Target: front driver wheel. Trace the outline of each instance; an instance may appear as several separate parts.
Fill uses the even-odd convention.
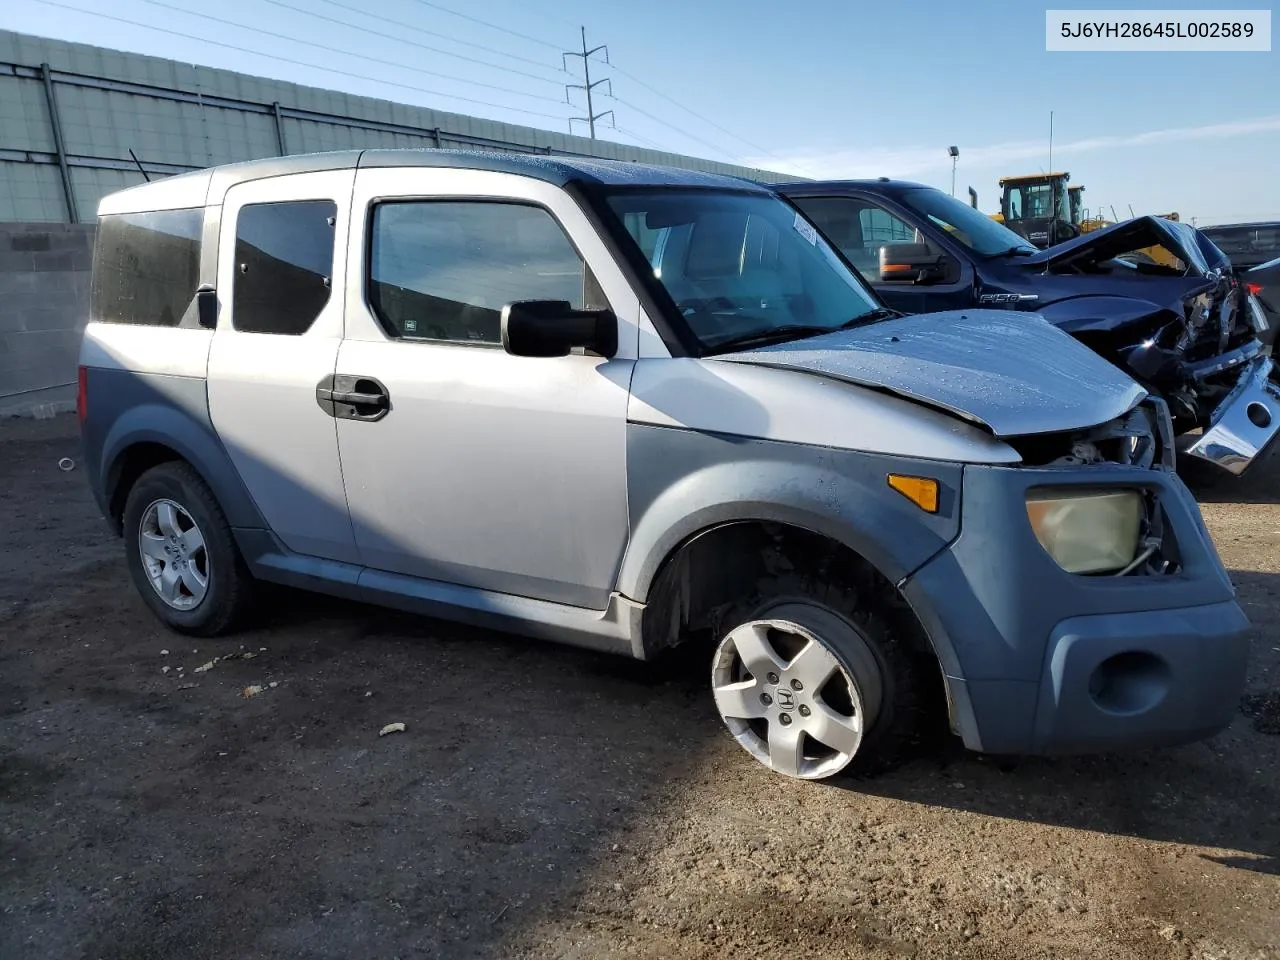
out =
[[[815,598],[766,602],[729,625],[712,659],[712,692],[723,721],[739,744],[763,765],[780,774],[799,779],[825,779],[853,766],[864,771],[891,763],[918,726],[920,709],[912,659],[892,640],[885,620],[872,610],[854,610],[847,615]]]

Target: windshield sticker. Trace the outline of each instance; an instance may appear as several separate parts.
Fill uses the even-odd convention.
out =
[[[816,229],[797,211],[793,225],[795,230],[806,240],[812,245],[817,245],[818,235]]]

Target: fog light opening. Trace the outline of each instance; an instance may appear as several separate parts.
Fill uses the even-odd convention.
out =
[[[1147,712],[1158,705],[1168,693],[1170,669],[1164,660],[1149,652],[1130,651],[1112,656],[1099,664],[1090,677],[1089,692],[1092,699],[1103,710],[1114,715],[1131,716]]]
[[[1268,408],[1260,402],[1255,401],[1248,404],[1246,410],[1246,414],[1251,423],[1260,429],[1264,429],[1270,426],[1272,422],[1272,415]]]

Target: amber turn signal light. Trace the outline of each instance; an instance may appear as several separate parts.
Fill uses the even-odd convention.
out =
[[[888,485],[914,503],[923,510],[929,513],[937,513],[939,504],[939,489],[938,482],[932,479],[893,474],[888,474],[887,479]]]

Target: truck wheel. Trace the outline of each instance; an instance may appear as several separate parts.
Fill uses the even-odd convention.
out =
[[[143,600],[165,624],[176,631],[197,636],[213,636],[229,631],[249,602],[253,582],[235,545],[227,519],[204,481],[187,463],[167,462],[147,471],[137,480],[127,496],[122,519],[128,569]]]
[[[890,620],[869,597],[854,598],[852,591],[825,585],[800,596],[775,593],[728,619],[712,663],[712,692],[721,717],[739,744],[769,769],[786,776],[804,779],[824,779],[847,769],[868,773],[886,768],[914,736],[922,718],[916,659],[891,639]]]

